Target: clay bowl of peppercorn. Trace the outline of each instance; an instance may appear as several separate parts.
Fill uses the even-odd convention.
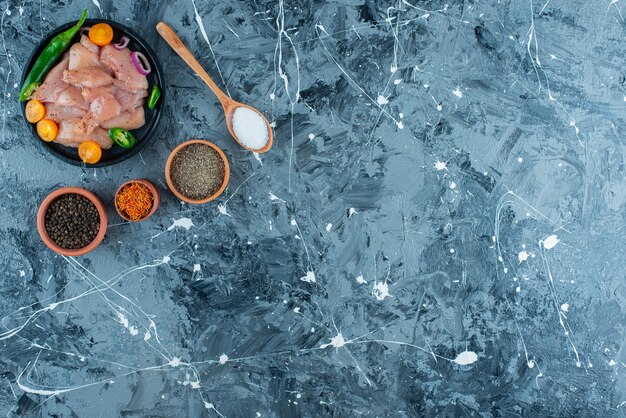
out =
[[[190,204],[201,204],[209,202],[220,196],[227,186],[230,176],[230,171],[228,161],[223,151],[216,145],[210,141],[195,139],[179,144],[171,153],[166,163],[165,174],[168,187],[177,198]]]
[[[146,179],[135,179],[124,182],[118,189],[115,195],[115,208],[120,217],[129,222],[139,222],[147,219],[155,213],[159,205],[160,200],[158,191],[154,185]]]
[[[62,255],[69,256],[78,256],[83,255],[95,249],[102,241],[107,229],[107,216],[105,207],[99,198],[91,192],[77,187],[66,187],[55,190],[44,199],[39,208],[37,216],[37,228],[43,242],[52,250]]]

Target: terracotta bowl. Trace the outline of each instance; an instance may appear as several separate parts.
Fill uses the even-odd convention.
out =
[[[147,219],[155,213],[159,205],[160,201],[159,194],[156,188],[151,182],[146,179],[132,179],[134,180],[129,180],[122,184],[117,190],[115,194],[115,208],[119,216],[125,220],[131,222],[140,222]],[[151,211],[143,218],[137,221],[134,221],[124,215],[122,211],[118,208],[117,201],[117,196],[124,187],[133,183],[138,183],[143,185],[147,187],[150,191],[153,197],[153,205]]]
[[[96,248],[102,241],[105,235],[107,228],[107,216],[105,207],[100,199],[93,193],[82,188],[74,187],[66,187],[55,190],[44,199],[39,208],[37,215],[37,228],[40,236],[44,243],[52,250],[64,256],[80,256],[88,253]],[[100,228],[94,240],[85,247],[78,249],[69,249],[63,248],[56,244],[49,236],[45,228],[45,215],[51,203],[61,196],[67,194],[77,194],[83,196],[92,202],[95,206],[98,212],[100,219]]]
[[[166,181],[169,188],[174,195],[181,200],[191,204],[201,204],[209,202],[220,196],[227,186],[230,176],[230,170],[227,158],[223,152],[218,146],[211,142],[204,140],[195,139],[187,141],[177,146],[171,153],[166,162],[165,173]],[[202,199],[196,200],[188,198],[181,194],[174,186],[171,179],[170,171],[173,158],[180,150],[186,146],[193,144],[203,144],[209,146],[215,150],[223,160],[224,166],[224,179],[220,188],[212,195]]]

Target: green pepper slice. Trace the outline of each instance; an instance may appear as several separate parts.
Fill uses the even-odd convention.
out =
[[[76,25],[54,37],[41,53],[33,65],[24,82],[19,97],[20,101],[27,101],[36,89],[42,82],[47,73],[56,63],[67,49],[75,35],[81,27],[87,17],[87,10],[84,9],[80,19]]]
[[[161,95],[161,93],[160,89],[158,85],[154,85],[148,100],[148,109],[153,110]]]
[[[128,149],[134,147],[137,141],[133,134],[129,131],[125,129],[121,128],[111,128],[108,133],[111,140],[121,147]]]

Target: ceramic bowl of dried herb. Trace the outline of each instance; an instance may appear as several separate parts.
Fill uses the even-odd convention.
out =
[[[228,161],[223,151],[216,145],[209,141],[196,139],[182,143],[173,150],[166,163],[165,173],[167,184],[174,195],[181,200],[193,204],[202,204],[214,200],[226,189],[230,176],[230,171]]]
[[[152,183],[145,179],[133,179],[122,184],[118,189],[115,195],[115,207],[118,214],[125,220],[131,222],[140,222],[152,216],[156,211],[159,205],[160,200],[158,191]]]

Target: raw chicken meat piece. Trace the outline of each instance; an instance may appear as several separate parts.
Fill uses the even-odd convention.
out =
[[[113,90],[113,94],[121,105],[123,110],[134,110],[135,108],[143,106],[143,99],[148,96],[147,90],[140,90],[136,92],[132,92],[119,88]]]
[[[97,98],[106,94],[113,94],[116,87],[112,85],[107,86],[92,88],[83,88],[81,93],[84,99],[89,103],[93,102]]]
[[[70,60],[69,63],[69,69],[72,70],[94,66],[99,66],[99,51],[97,50],[95,51],[90,49],[81,43],[76,43],[72,45],[69,51]]]
[[[90,40],[88,36],[84,35],[81,36],[80,44],[81,44],[89,50],[97,54],[99,54],[100,50],[99,46],[95,44]]]
[[[67,87],[60,93],[55,102],[55,104],[63,106],[74,106],[86,110],[89,108],[89,104],[83,97],[81,93],[81,89],[71,85],[67,85]]]
[[[99,125],[103,122],[120,115],[122,107],[112,94],[105,94],[94,100],[90,105],[89,111],[83,118],[80,125],[78,127],[79,132],[90,134]]]
[[[77,107],[65,106],[61,106],[54,103],[50,103],[46,105],[46,111],[45,118],[50,119],[58,123],[64,120],[75,118],[79,118],[80,119],[86,115],[87,111]]]
[[[104,128],[109,129],[114,127],[121,128],[129,130],[137,129],[141,127],[145,124],[145,114],[142,105],[132,110],[125,111],[118,116],[105,121],[100,124]]]
[[[120,50],[115,49],[111,44],[102,47],[100,58],[101,63],[111,69],[115,74],[116,80],[114,81],[115,85],[125,90],[132,92],[137,92],[148,88],[147,78],[139,73],[133,64],[130,57],[131,51],[127,48]]]
[[[86,88],[82,90],[82,95],[87,102],[91,102],[102,95],[111,94],[115,97],[122,107],[122,111],[130,110],[134,110],[135,108],[143,105],[143,100],[147,95],[147,90],[141,90],[134,93],[119,88],[115,86],[106,86],[92,89],[88,89]]]
[[[98,66],[93,66],[89,67],[85,67],[74,70],[65,70],[63,73],[63,81],[72,85],[83,88],[85,87],[90,88],[106,86],[113,83],[113,79],[109,73],[104,69]]]
[[[69,56],[67,53],[47,74],[42,85],[38,87],[34,94],[32,95],[31,99],[35,99],[44,102],[54,102],[58,96],[68,85],[63,80],[63,74],[65,70],[67,70],[69,62]]]
[[[108,136],[108,132],[101,128],[95,128],[91,134],[80,133],[78,129],[81,123],[81,119],[76,118],[60,121],[59,127],[59,131],[55,141],[56,142],[62,145],[77,148],[81,143],[89,140],[97,142],[103,149],[110,149],[113,143]]]

